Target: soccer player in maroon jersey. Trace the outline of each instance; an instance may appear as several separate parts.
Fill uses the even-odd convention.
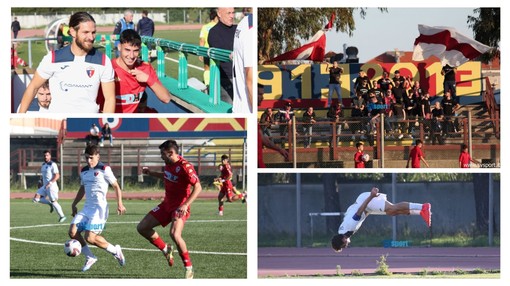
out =
[[[420,168],[420,161],[423,161],[427,167],[429,167],[429,163],[425,160],[423,150],[422,152],[423,143],[419,138],[416,142],[415,146],[410,152],[407,162],[406,168],[409,168],[409,164],[410,160],[412,162],[411,166],[413,167],[411,168]]]
[[[170,224],[170,236],[176,245],[179,254],[186,269],[185,277],[189,279],[193,278],[193,270],[187,247],[185,242],[181,235],[186,221],[190,215],[190,206],[198,196],[202,189],[199,179],[193,167],[189,162],[179,155],[179,147],[175,140],[167,140],[159,146],[161,157],[165,163],[164,172],[158,172],[152,171],[145,167],[143,169],[143,173],[164,180],[165,188],[165,196],[163,202],[150,211],[140,222],[137,227],[137,231],[151,243],[161,250],[168,262],[169,266],[173,265],[172,245],[164,242],[154,228],[160,225],[164,227]]]
[[[237,193],[234,188],[232,184],[232,169],[230,164],[228,155],[222,155],[221,159],[223,163],[219,165],[219,169],[221,173],[219,179],[222,183],[218,197],[219,206],[218,211],[219,216],[223,216],[224,202],[225,197],[228,202],[232,202],[241,199],[244,203],[246,200],[246,193]]]
[[[356,168],[365,168],[365,162],[363,159],[364,151],[363,153],[364,146],[362,142],[357,142],[356,145],[357,151],[354,156],[355,169]]]

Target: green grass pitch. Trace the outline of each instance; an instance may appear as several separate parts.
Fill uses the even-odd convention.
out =
[[[68,238],[67,232],[72,218],[69,214],[72,200],[59,200],[68,218],[65,223],[58,223],[56,213],[49,213],[49,205],[35,204],[30,200],[11,200],[10,211],[10,278],[17,278],[172,278],[184,278],[184,267],[178,253],[174,252],[175,264],[170,269],[162,253],[136,232],[136,224],[160,201],[124,200],[127,214],[119,217],[116,213],[116,202],[109,201],[110,214],[103,235],[110,243],[122,245],[127,264],[122,268],[111,254],[99,248],[91,248],[92,252],[100,259],[88,272],[80,272],[85,260],[83,255],[73,258],[64,255],[63,244]],[[236,202],[225,205],[225,214],[222,218],[217,215],[217,200],[197,200],[192,205],[190,218],[186,223],[183,233],[194,268],[195,278],[247,278],[247,205]],[[155,229],[167,243],[171,242],[168,227]],[[78,206],[79,211],[83,205],[83,201]]]

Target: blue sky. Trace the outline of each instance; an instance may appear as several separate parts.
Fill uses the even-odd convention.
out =
[[[337,32],[333,29],[326,33],[326,52],[333,51],[338,53],[343,51],[344,42],[350,46],[357,46],[359,53],[360,62],[365,62],[386,51],[392,51],[397,48],[401,51],[412,51],[415,38],[419,35],[418,28],[418,24],[423,24],[431,26],[448,26],[456,28],[460,32],[472,38],[473,34],[472,30],[468,27],[467,20],[467,15],[474,15],[473,8],[388,8],[388,12],[384,13],[375,8],[368,8],[366,18],[362,19],[357,12],[355,16],[356,29],[351,37],[344,33]]]

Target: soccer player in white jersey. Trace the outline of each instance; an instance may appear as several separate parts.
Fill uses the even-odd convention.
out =
[[[249,14],[243,18],[237,27],[234,37],[233,59],[233,84],[234,88],[233,105],[232,109],[233,113],[251,113],[253,108],[253,95],[252,78],[253,74],[252,37],[255,29],[253,27],[253,14]]]
[[[36,94],[37,89],[49,78],[52,101],[48,112],[69,113],[98,113],[99,109],[96,100],[100,85],[105,99],[103,113],[113,113],[115,109],[115,94],[114,73],[110,59],[100,51],[93,47],[96,34],[96,23],[92,16],[85,12],[77,12],[71,16],[69,23],[69,33],[73,39],[72,44],[60,49],[52,51],[44,57],[33,76],[32,80],[24,92],[19,111],[21,113],[25,113]]]
[[[361,193],[356,200],[356,202],[349,207],[345,213],[343,221],[338,230],[338,234],[333,237],[331,241],[332,248],[336,251],[339,252],[346,248],[350,242],[350,237],[359,229],[366,218],[369,214],[378,215],[387,215],[391,216],[400,215],[421,215],[429,228],[431,225],[431,204],[427,203],[423,204],[404,202],[393,204],[391,202],[387,201],[386,194],[380,193],[378,188],[374,187],[370,192]]]
[[[82,248],[82,252],[86,258],[85,264],[81,271],[87,271],[98,259],[91,251],[87,244],[91,244],[105,250],[114,256],[122,267],[126,264],[120,245],[111,245],[101,234],[105,226],[108,216],[108,206],[106,196],[108,189],[110,183],[116,192],[117,202],[117,213],[120,215],[124,214],[126,210],[123,205],[121,189],[110,167],[105,165],[99,161],[99,149],[97,145],[90,145],[86,147],[84,156],[88,164],[80,172],[81,186],[72,204],[72,214],[74,218],[71,223],[68,234],[72,238],[80,241]],[[85,202],[81,211],[77,212],[77,205],[85,195]]]
[[[57,164],[51,160],[51,152],[48,150],[44,150],[44,162],[41,167],[41,179],[39,188],[35,195],[34,194],[33,202],[36,203],[48,204],[50,207],[50,214],[55,210],[59,217],[59,222],[64,222],[66,218],[61,207],[58,202],[58,194],[59,190],[57,182],[59,180],[60,176]]]

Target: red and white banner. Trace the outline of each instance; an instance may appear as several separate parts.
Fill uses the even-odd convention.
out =
[[[444,66],[447,64],[453,67],[456,67],[468,61],[476,58],[490,49],[491,48],[458,32],[454,28],[448,27],[433,27],[419,24],[418,27],[420,34],[419,38],[415,38],[413,56],[413,61],[422,61],[431,56],[435,56],[439,58]]]
[[[306,60],[322,62],[324,58],[325,52],[326,41],[326,37],[323,30],[321,30],[316,33],[308,43],[294,50],[290,51],[271,59],[265,62],[274,62],[290,60]]]
[[[335,13],[332,13],[332,14],[329,21],[323,29],[328,31],[332,29],[333,27],[334,22],[335,18]]]

